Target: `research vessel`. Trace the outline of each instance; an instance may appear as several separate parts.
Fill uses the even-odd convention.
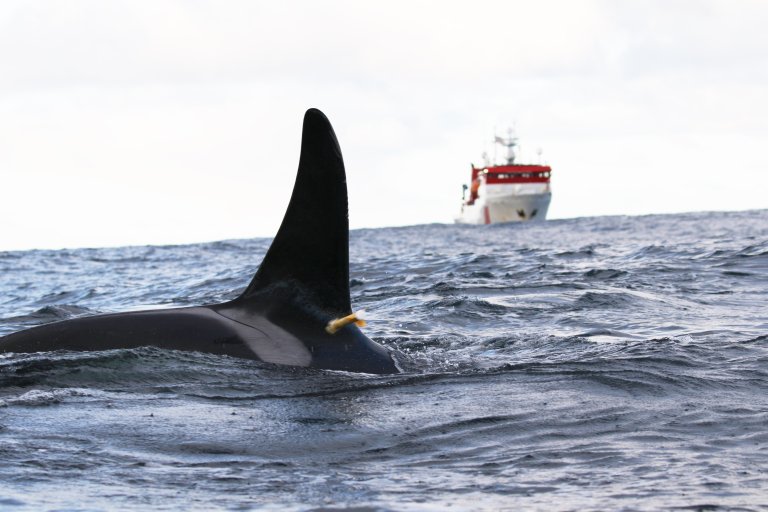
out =
[[[510,130],[507,138],[496,136],[494,142],[506,147],[506,161],[501,164],[488,162],[488,156],[484,155],[484,165],[479,167],[471,164],[471,181],[469,185],[463,185],[462,204],[460,213],[455,219],[456,223],[477,224],[486,224],[507,222],[542,221],[546,218],[551,199],[550,179],[552,170],[550,166],[538,164],[522,164],[516,162],[516,153],[517,139]]]

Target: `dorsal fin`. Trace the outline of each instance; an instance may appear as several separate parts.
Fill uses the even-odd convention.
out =
[[[348,211],[346,177],[341,151],[331,124],[323,113],[316,109],[308,109],[304,117],[299,167],[291,199],[279,230],[253,279],[241,297],[245,301],[273,285],[287,282],[295,284],[311,295],[317,306],[335,316],[350,313],[348,234]]]

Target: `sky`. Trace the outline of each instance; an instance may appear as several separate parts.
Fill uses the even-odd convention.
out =
[[[480,164],[482,151],[492,152],[492,136],[514,126],[521,143],[523,160],[544,161],[553,167],[551,218],[768,208],[768,2],[741,0],[396,1],[118,0],[4,0],[0,5],[0,250],[187,243],[225,239],[273,236],[287,207],[297,167],[303,112],[312,106],[323,110],[334,125],[347,166],[351,229],[454,221],[472,162]]]

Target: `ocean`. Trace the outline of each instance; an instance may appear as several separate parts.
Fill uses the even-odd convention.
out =
[[[396,353],[404,373],[384,376],[285,367],[224,357],[147,348],[85,353],[59,352],[0,356],[0,510],[337,510],[362,511],[525,510],[768,510],[768,210],[742,212],[587,218],[488,226],[427,225],[351,231],[350,271],[353,308],[368,311],[367,334]],[[271,240],[253,238],[192,245],[0,252],[0,335],[47,322],[97,313],[212,303],[236,297],[248,283]]]

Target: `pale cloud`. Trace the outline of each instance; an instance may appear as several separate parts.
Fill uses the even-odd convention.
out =
[[[469,165],[488,145],[493,129],[515,121],[529,155],[540,145],[554,169],[553,217],[717,209],[765,208],[766,135],[768,68],[768,6],[762,2],[618,2],[594,1],[502,2],[370,2],[134,1],[7,1],[0,5],[0,147],[0,215],[5,219],[0,249],[136,243],[172,243],[273,234],[286,205],[297,164],[301,115],[310,105],[325,110],[337,129],[349,173],[351,223],[357,227],[452,221]]]

